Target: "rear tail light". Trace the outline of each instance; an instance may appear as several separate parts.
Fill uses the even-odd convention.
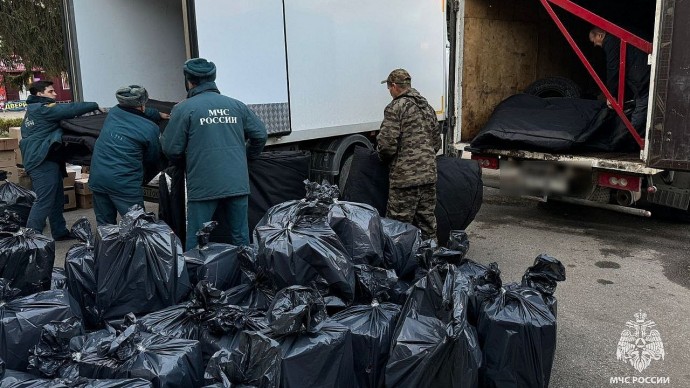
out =
[[[618,174],[606,172],[600,172],[598,178],[598,184],[599,186],[611,188],[621,190],[626,190],[635,192],[639,192],[641,188],[641,177],[638,176]]]
[[[473,154],[471,158],[477,161],[480,167],[490,169],[498,169],[499,167],[499,160],[497,157]]]

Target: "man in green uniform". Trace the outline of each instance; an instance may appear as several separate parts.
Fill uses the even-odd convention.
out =
[[[156,173],[160,156],[159,127],[157,123],[169,115],[160,113],[156,109],[144,107],[149,98],[146,89],[137,85],[131,85],[116,90],[117,105],[110,110],[94,148],[89,179],[89,186],[93,193],[95,215],[98,225],[115,224],[118,212],[123,217],[130,207],[136,204],[144,206],[142,185]]]
[[[416,225],[421,229],[424,238],[436,238],[436,220],[434,212],[436,203],[436,154],[442,145],[435,111],[418,91],[411,87],[411,77],[405,69],[396,69],[381,83],[386,83],[393,100],[385,109],[384,118],[377,136],[377,149],[382,160],[390,162],[389,193],[387,209],[387,217]]]
[[[22,138],[20,145],[25,170],[31,178],[33,189],[37,197],[30,211],[26,226],[42,234],[48,217],[52,236],[56,240],[65,240],[73,238],[66,226],[66,222],[63,215],[64,201],[63,178],[67,176],[62,148],[62,136],[63,132],[59,125],[61,120],[75,117],[98,109],[98,104],[94,102],[55,104],[56,93],[51,81],[37,81],[30,86],[30,95],[27,100],[27,112],[21,125],[21,132]]]
[[[187,98],[173,108],[169,122],[161,138],[163,152],[173,163],[183,161],[186,167],[187,197],[187,233],[186,250],[192,249],[196,244],[196,233],[205,222],[211,221],[217,207],[223,209],[231,230],[232,245],[245,245],[249,243],[248,219],[248,206],[249,184],[247,160],[260,154],[267,140],[266,128],[259,118],[242,102],[220,94],[215,83],[216,69],[214,64],[202,58],[193,58],[184,63],[183,70],[188,91]]]

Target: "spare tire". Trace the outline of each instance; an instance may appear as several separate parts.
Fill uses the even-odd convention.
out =
[[[567,78],[558,76],[554,76],[537,80],[531,84],[525,89],[524,93],[544,98],[552,97],[581,98],[581,89],[578,84]]]

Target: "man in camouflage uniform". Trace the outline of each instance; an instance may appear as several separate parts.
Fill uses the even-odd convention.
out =
[[[387,217],[413,224],[420,228],[424,238],[436,238],[436,220],[434,212],[436,203],[436,184],[437,178],[436,155],[442,144],[435,111],[418,91],[411,87],[411,77],[405,69],[396,69],[381,83],[386,83],[393,100],[385,109],[384,118],[377,136],[377,149],[382,160],[390,162],[389,193],[387,209]]]

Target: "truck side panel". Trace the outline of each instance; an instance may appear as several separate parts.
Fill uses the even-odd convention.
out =
[[[394,68],[406,68],[412,76],[412,84],[442,116],[444,111],[445,91],[445,47],[446,35],[444,2],[431,0],[353,0],[341,1],[285,0],[286,27],[292,130],[296,131],[351,125],[359,123],[371,123],[370,129],[378,129],[383,109],[391,99],[386,87],[380,84]]]
[[[186,58],[182,23],[182,8],[180,0],[126,1],[98,0],[71,0],[72,32],[78,52],[78,70],[72,68],[81,101],[97,101],[102,106],[112,106],[116,104],[115,91],[123,85],[138,84],[145,86],[152,98],[170,101],[178,101],[186,96],[181,73],[181,65]],[[164,67],[160,64],[171,64]]]
[[[690,171],[690,45],[686,42],[690,41],[690,1],[661,0],[661,10],[658,21],[655,45],[656,49],[656,58],[652,91],[650,108],[651,120],[650,132],[648,136],[647,163],[650,167],[677,170]]]
[[[197,45],[200,57],[207,58],[215,63],[218,68],[216,83],[221,91],[244,102],[261,117],[271,135],[290,133],[287,66],[286,59],[283,8],[283,0],[195,0],[194,5],[196,20]]]

